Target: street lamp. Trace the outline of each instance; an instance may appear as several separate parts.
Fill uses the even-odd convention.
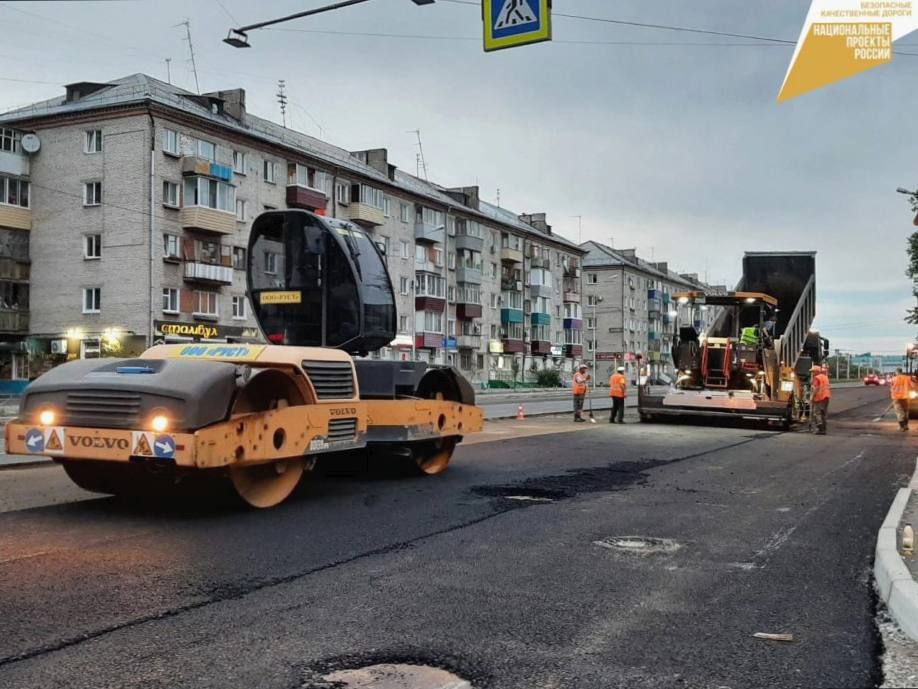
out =
[[[307,10],[284,16],[279,18],[230,29],[228,35],[222,42],[237,48],[249,48],[247,31],[262,28],[295,19],[318,14],[367,2],[369,0],[341,0],[318,8]],[[411,0],[415,5],[420,6],[433,4],[436,0]]]

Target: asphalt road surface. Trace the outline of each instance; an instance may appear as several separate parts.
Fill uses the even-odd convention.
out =
[[[895,431],[892,417],[874,421],[887,405],[885,389],[836,390],[828,437],[747,427],[660,424],[572,424],[567,417],[496,422],[481,436],[460,446],[448,473],[434,478],[316,477],[281,507],[265,511],[166,506],[141,508],[71,488],[59,467],[0,470],[0,687],[313,688],[332,686],[320,678],[333,669],[403,661],[443,667],[480,688],[729,687],[864,687],[882,680],[870,574],[875,535],[897,487],[905,485],[914,467],[916,441]],[[794,634],[792,643],[755,639],[755,632]]]

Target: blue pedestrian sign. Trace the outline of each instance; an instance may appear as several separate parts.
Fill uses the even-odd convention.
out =
[[[173,438],[169,436],[161,435],[154,439],[153,448],[155,456],[162,459],[170,459],[174,457],[175,451],[175,442]]]
[[[27,448],[30,453],[37,453],[43,451],[44,447],[44,434],[42,430],[37,428],[33,428],[28,431],[25,437],[25,443]]]
[[[482,0],[484,31],[484,51],[491,51],[550,40],[551,36],[550,6],[552,0]]]

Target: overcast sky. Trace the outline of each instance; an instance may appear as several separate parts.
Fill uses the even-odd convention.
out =
[[[281,121],[274,95],[278,78],[287,80],[289,125],[348,149],[388,147],[391,162],[415,173],[417,144],[413,130],[420,129],[430,178],[448,186],[478,184],[485,199],[522,213],[546,211],[556,231],[576,241],[582,215],[582,239],[609,242],[717,282],[736,283],[744,250],[818,250],[818,325],[836,348],[899,353],[916,332],[901,319],[914,300],[906,276],[905,242],[913,228],[907,200],[895,187],[918,187],[918,158],[912,136],[918,95],[913,87],[918,73],[918,36],[907,37],[895,45],[917,56],[895,56],[893,63],[783,104],[774,101],[794,47],[556,17],[553,42],[488,54],[482,53],[480,11],[474,4],[445,0],[420,8],[408,0],[381,0],[251,33],[252,48],[238,51],[221,42],[230,26],[254,22],[324,4],[321,0],[283,0],[254,3],[249,0],[139,1],[133,2],[0,2],[3,33],[0,111],[60,94],[62,83],[109,80],[140,71],[166,79],[165,58],[171,58],[172,83],[195,90],[183,29],[172,26],[189,18],[201,91],[245,87],[251,113]],[[809,3],[803,0],[554,0],[554,12],[698,28],[797,40]]]

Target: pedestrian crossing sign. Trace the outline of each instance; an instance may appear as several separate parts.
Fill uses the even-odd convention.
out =
[[[491,51],[533,43],[551,40],[551,23],[550,18],[551,0],[482,0],[482,12],[484,28],[484,51]]]

